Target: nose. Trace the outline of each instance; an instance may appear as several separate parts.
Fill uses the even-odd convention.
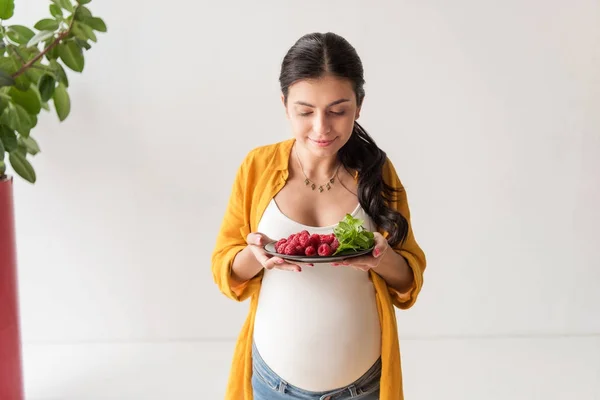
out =
[[[331,126],[328,120],[326,115],[323,113],[317,113],[314,120],[313,125],[313,129],[316,134],[320,135],[324,135],[328,134],[331,130]]]

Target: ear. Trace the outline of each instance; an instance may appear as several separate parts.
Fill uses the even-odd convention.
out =
[[[359,119],[362,106],[364,102],[364,95],[363,98],[360,103],[357,107],[355,115],[355,120]]]

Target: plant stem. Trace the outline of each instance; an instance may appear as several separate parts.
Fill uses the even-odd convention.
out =
[[[14,78],[16,78],[22,74],[36,62],[40,59],[50,50],[54,47],[65,37],[70,33],[70,29],[65,31],[58,36],[53,43],[52,43],[35,57],[21,67],[16,73],[11,76]]]
[[[76,6],[71,16],[72,18],[69,25],[67,30],[62,32],[53,42],[36,56],[28,62],[21,67],[16,73],[11,76],[15,79],[25,72],[29,68],[36,62],[41,59],[44,55],[54,47],[71,32],[72,27],[75,21],[75,14],[77,10],[78,6]]]

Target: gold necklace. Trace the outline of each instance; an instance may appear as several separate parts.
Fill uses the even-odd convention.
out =
[[[295,147],[295,151],[298,162],[301,169],[305,177],[305,182],[304,180],[305,185],[310,187],[313,191],[317,188],[317,184],[316,184],[308,178],[304,170],[298,154],[297,147]],[[330,190],[331,186],[334,182],[338,171],[340,166],[339,162],[334,173],[327,183],[322,185],[318,185],[318,190],[322,193],[325,189]]]

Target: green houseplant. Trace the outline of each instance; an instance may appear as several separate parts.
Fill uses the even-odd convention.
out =
[[[32,28],[10,23],[15,10],[15,0],[0,0],[0,372],[0,399],[23,400],[24,396],[16,265],[16,251],[12,177],[5,173],[9,164],[17,175],[32,184],[36,182],[36,173],[29,159],[40,152],[39,145],[31,134],[38,122],[38,116],[43,110],[50,111],[54,109],[59,121],[64,121],[71,112],[71,103],[68,91],[69,83],[67,70],[82,73],[85,63],[84,53],[97,41],[96,33],[108,31],[104,21],[93,14],[87,5],[92,0],[52,0],[49,6],[49,15],[34,24]]]
[[[84,52],[90,49],[93,43],[97,41],[96,32],[106,32],[107,28],[103,20],[92,14],[87,5],[92,0],[78,0],[74,3],[69,0],[53,0],[49,6],[49,16],[38,21],[32,29],[25,26],[8,23],[14,12],[14,0],[0,0],[0,72],[0,178],[4,177],[8,161],[18,176],[33,184],[36,180],[35,171],[28,157],[33,156],[40,151],[38,144],[30,133],[36,127],[39,114],[43,109],[49,111],[53,107],[60,121],[66,120],[70,112],[71,106],[68,90],[69,83],[66,70],[82,73],[85,63]]]

